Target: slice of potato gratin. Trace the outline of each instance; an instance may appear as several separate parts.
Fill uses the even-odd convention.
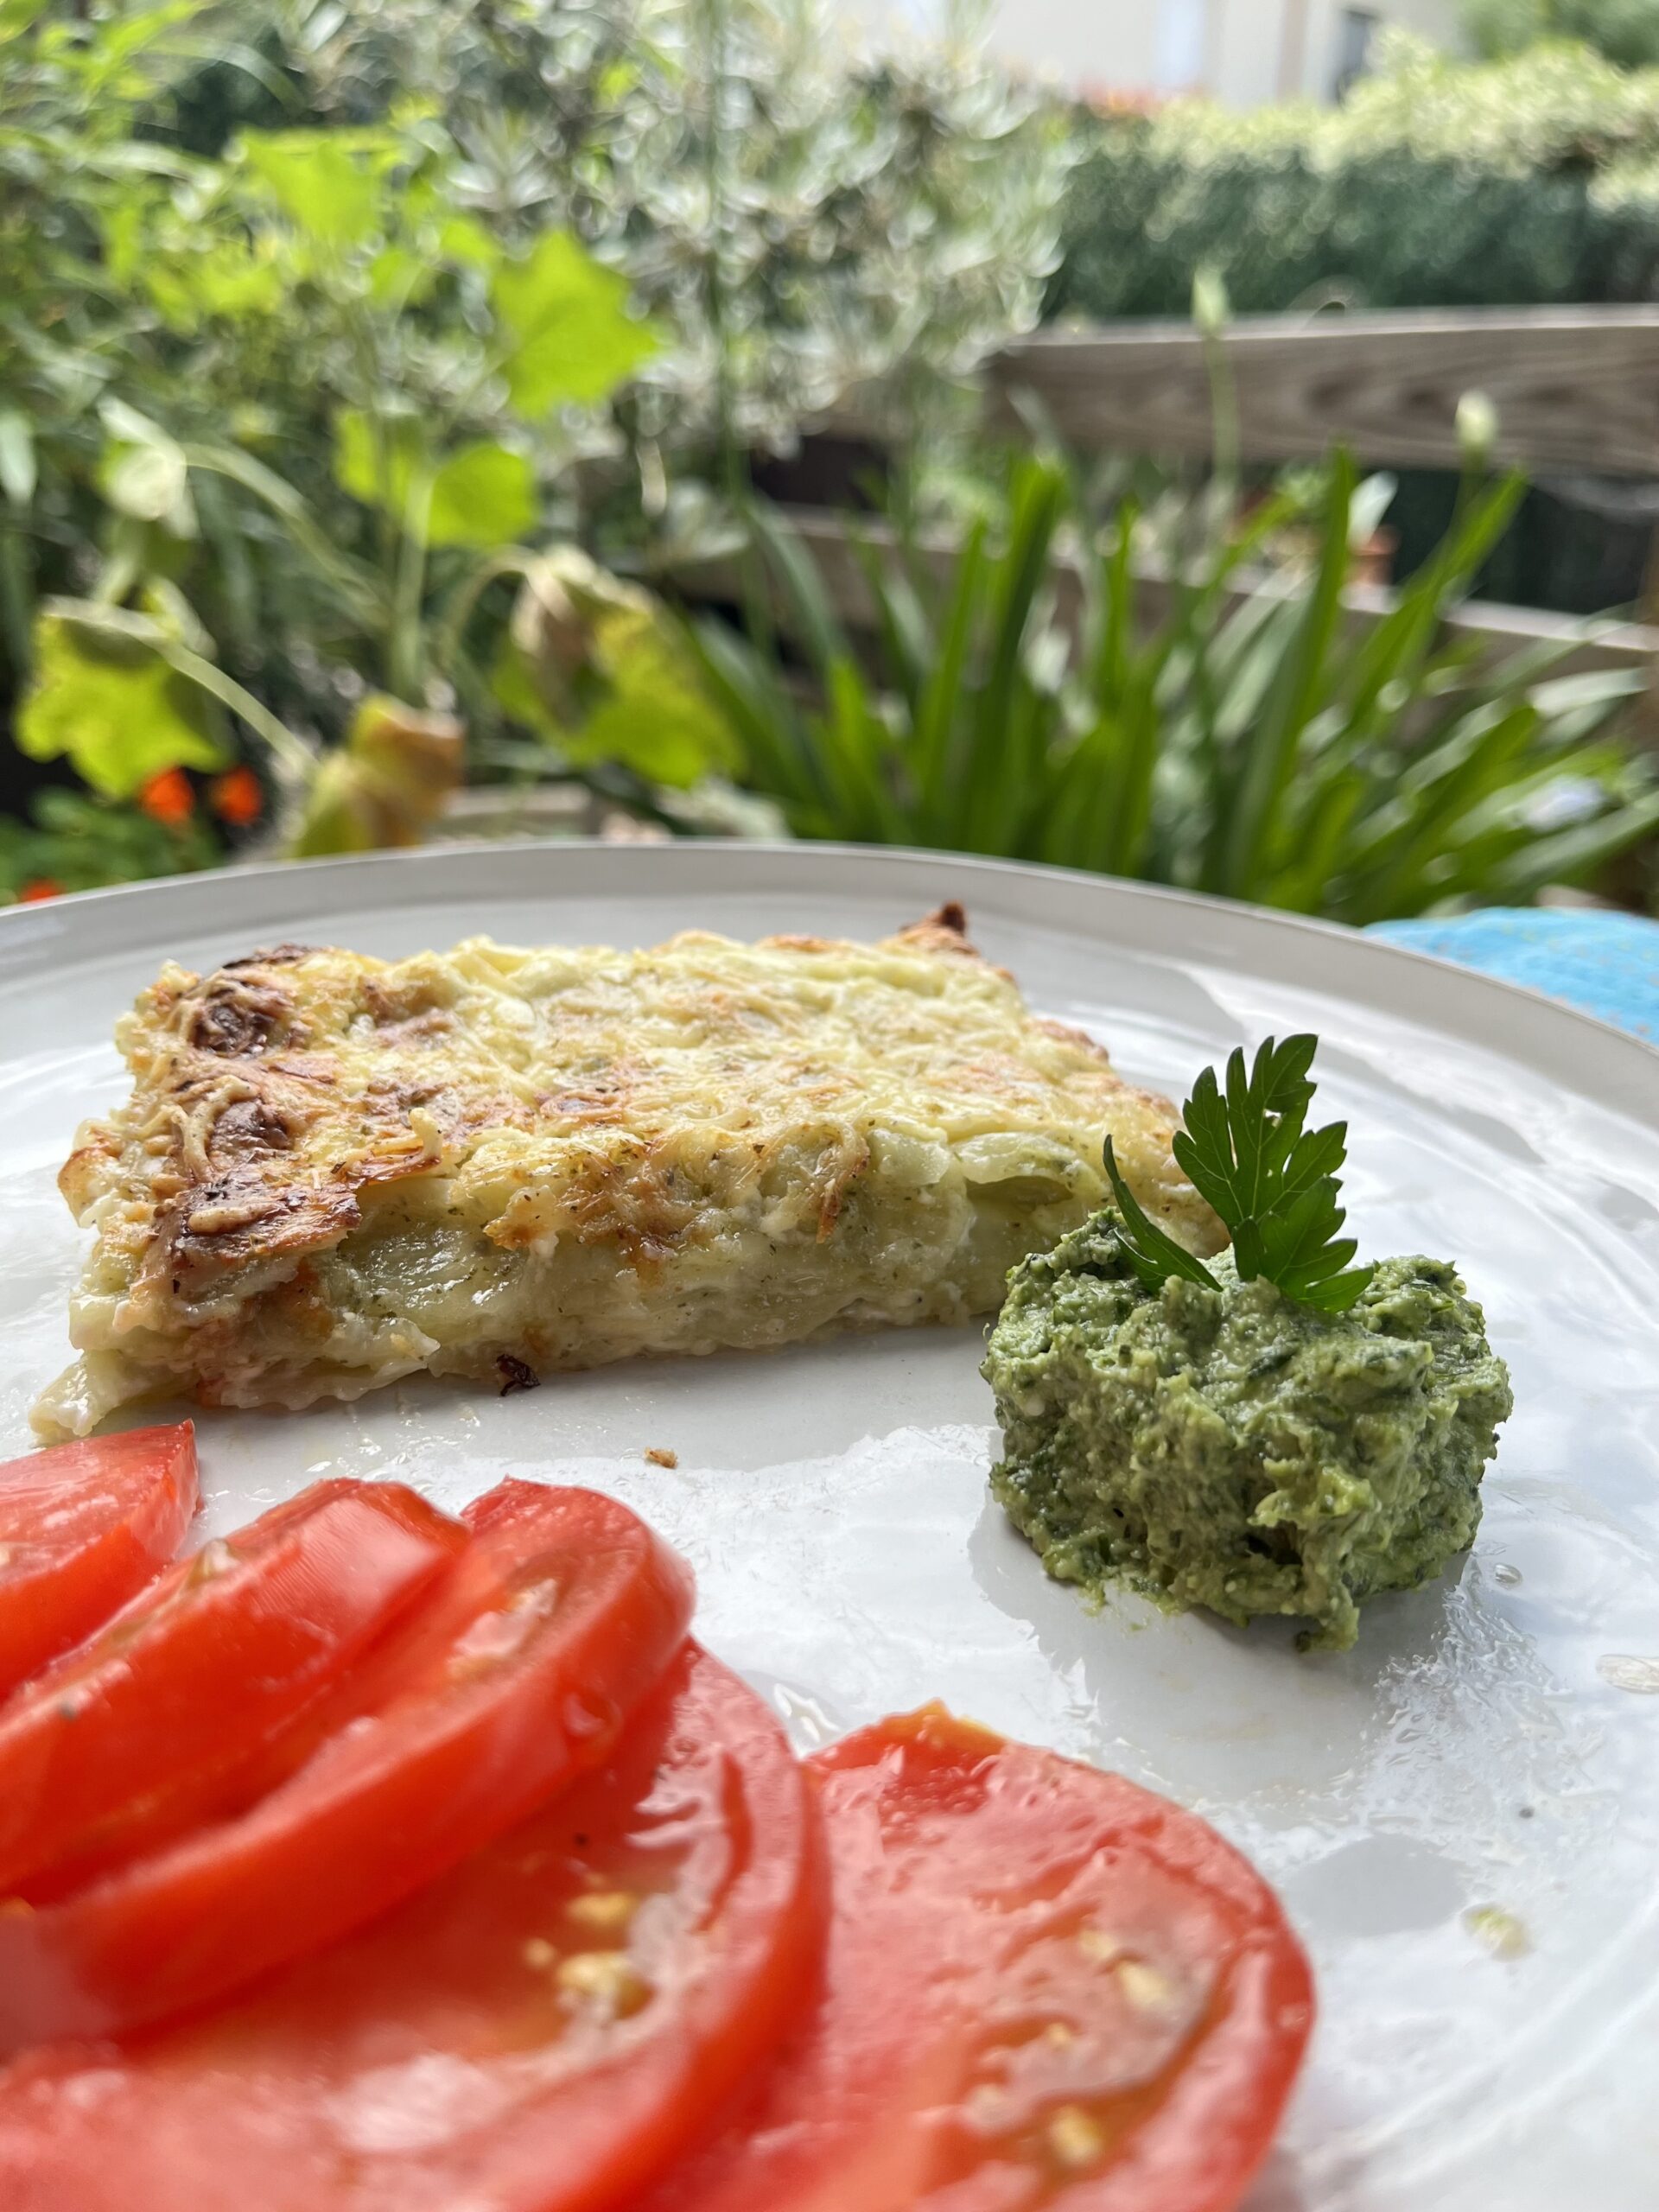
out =
[[[391,963],[339,950],[279,946],[200,976],[170,965],[117,1030],[135,1085],[124,1108],[81,1128],[60,1187],[97,1244],[72,1306],[72,1339],[82,1356],[35,1409],[42,1434],[82,1433],[124,1402],[182,1392],[206,1405],[299,1407],[327,1395],[349,1398],[422,1369],[514,1384],[636,1354],[783,1345],[835,1329],[963,1320],[998,1306],[1011,1263],[1076,1225],[1103,1200],[1104,1133],[1147,1210],[1200,1255],[1222,1243],[1221,1228],[1172,1161],[1170,1103],[1124,1084],[1086,1035],[1030,1015],[1014,983],[966,944],[960,909],[950,908],[875,946],[790,936],[747,944],[691,931],[650,950],[506,949],[483,938]]]

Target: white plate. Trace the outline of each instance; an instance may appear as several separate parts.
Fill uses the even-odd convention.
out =
[[[396,957],[483,931],[509,941],[651,944],[683,926],[881,935],[951,896],[966,901],[976,942],[1016,972],[1034,1005],[1100,1035],[1127,1074],[1180,1095],[1199,1065],[1270,1031],[1319,1030],[1323,1108],[1351,1118],[1350,1215],[1366,1253],[1427,1250],[1461,1262],[1516,1389],[1474,1554],[1432,1587],[1374,1603],[1352,1653],[1300,1657],[1281,1624],[1238,1632],[1204,1616],[1169,1619],[1127,1598],[1095,1617],[1044,1575],[985,1492],[994,1435],[977,1331],[902,1332],[779,1354],[616,1367],[505,1399],[424,1381],[298,1416],[198,1415],[212,1527],[223,1529],[321,1473],[399,1474],[451,1506],[511,1472],[586,1483],[627,1498],[691,1556],[700,1577],[699,1632],[773,1699],[803,1745],[933,1696],[1003,1730],[1118,1769],[1207,1814],[1277,1883],[1315,1958],[1323,2012],[1308,2071],[1254,2212],[1652,2212],[1659,2198],[1659,1054],[1547,1001],[1394,949],[1287,918],[1075,876],[937,856],[681,844],[671,848],[499,847],[216,875],[11,912],[0,918],[0,1215],[6,1232],[0,1444],[24,1447],[28,1401],[67,1358],[63,1313],[82,1244],[52,1185],[76,1121],[124,1090],[111,1024],[168,955],[200,968],[287,936]],[[648,1446],[677,1452],[675,1472],[645,1463]]]

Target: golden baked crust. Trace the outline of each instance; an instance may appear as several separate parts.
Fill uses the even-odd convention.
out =
[[[949,907],[877,945],[785,936],[747,944],[692,931],[647,951],[505,948],[481,938],[393,963],[332,948],[276,947],[200,976],[170,965],[117,1029],[135,1084],[124,1108],[80,1129],[60,1186],[98,1243],[72,1307],[72,1339],[85,1357],[36,1409],[45,1432],[83,1431],[127,1399],[183,1391],[208,1404],[291,1406],[363,1391],[422,1368],[507,1382],[639,1353],[782,1344],[836,1327],[959,1319],[996,1306],[1009,1265],[1078,1223],[1103,1197],[1100,1142],[1107,1129],[1142,1204],[1199,1253],[1218,1248],[1221,1229],[1173,1163],[1169,1103],[1124,1084],[1086,1035],[1030,1016],[1014,982],[968,944],[961,909]]]

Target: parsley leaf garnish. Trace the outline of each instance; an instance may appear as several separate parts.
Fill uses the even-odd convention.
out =
[[[1333,1314],[1350,1310],[1372,1277],[1372,1266],[1351,1267],[1357,1244],[1340,1235],[1346,1216],[1339,1205],[1338,1175],[1346,1158],[1346,1123],[1309,1131],[1305,1120],[1316,1088],[1308,1074],[1318,1044],[1313,1034],[1264,1042],[1248,1071],[1242,1048],[1228,1059],[1224,1089],[1212,1068],[1202,1071],[1182,1112],[1185,1126],[1173,1140],[1175,1160],[1230,1230],[1240,1279],[1264,1278],[1296,1302]],[[1108,1137],[1104,1159],[1119,1212],[1113,1230],[1138,1280],[1153,1289],[1174,1274],[1217,1288],[1213,1274],[1148,1219],[1122,1178]]]
[[[1104,1142],[1104,1163],[1112,1185],[1120,1219],[1112,1224],[1120,1245],[1134,1272],[1147,1288],[1156,1289],[1172,1274],[1220,1289],[1214,1277],[1204,1264],[1150,1220],[1124,1179],[1115,1159],[1113,1139],[1109,1134]]]

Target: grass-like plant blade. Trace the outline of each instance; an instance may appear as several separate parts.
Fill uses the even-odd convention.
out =
[[[890,785],[892,739],[856,664],[849,657],[832,663],[828,671],[828,715],[819,726],[819,741],[825,767],[854,836],[863,842],[903,842],[906,826]]]
[[[1016,478],[1007,550],[998,563],[991,607],[988,668],[984,683],[975,697],[966,767],[957,817],[966,849],[985,850],[1002,817],[1006,784],[1001,771],[1007,741],[1010,710],[1027,644],[1033,607],[1049,571],[1054,534],[1065,506],[1065,484],[1063,471],[1043,460],[1027,461]]]
[[[795,532],[771,506],[754,500],[746,509],[746,518],[779,581],[798,636],[820,676],[838,660],[853,660],[853,651],[817,567]]]
[[[947,788],[952,753],[951,736],[965,715],[969,658],[982,606],[986,570],[986,524],[977,518],[970,528],[954,570],[938,658],[918,706],[912,741],[912,771],[917,796],[918,835],[926,842],[943,836],[948,806]]]
[[[904,562],[894,560],[861,537],[853,542],[853,550],[874,608],[887,671],[913,724],[936,656],[936,645],[925,612]]]
[[[1397,589],[1395,606],[1372,629],[1357,651],[1350,690],[1350,714],[1356,730],[1363,734],[1373,728],[1391,687],[1411,683],[1422,668],[1439,634],[1447,607],[1471,581],[1507,528],[1526,489],[1524,477],[1515,472],[1476,495],[1431,558]]]
[[[747,755],[747,780],[789,810],[822,809],[828,797],[818,766],[816,749],[803,729],[799,710],[764,660],[718,620],[702,620],[682,629],[706,690],[733,727]]]
[[[1659,790],[1650,790],[1600,817],[1542,837],[1531,837],[1489,873],[1494,895],[1518,901],[1529,900],[1548,883],[1580,883],[1638,841],[1659,830]]]
[[[1260,721],[1249,738],[1232,809],[1223,840],[1223,887],[1235,896],[1252,896],[1273,839],[1281,798],[1294,772],[1304,729],[1317,707],[1333,637],[1339,621],[1349,557],[1348,525],[1355,480],[1352,458],[1339,451],[1334,460],[1319,562],[1288,652],[1281,664]]]

